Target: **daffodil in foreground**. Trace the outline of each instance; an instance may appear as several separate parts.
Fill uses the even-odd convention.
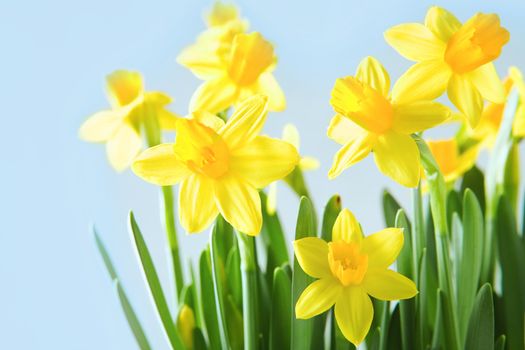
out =
[[[295,148],[287,142],[259,135],[266,119],[267,111],[267,98],[261,95],[256,95],[242,102],[226,123],[217,117],[213,118],[210,114],[195,114],[196,119],[180,119],[177,124],[177,136],[174,144],[162,144],[144,151],[133,164],[133,171],[144,180],[162,186],[180,183],[179,196],[180,222],[188,232],[199,232],[205,229],[219,213],[237,230],[250,235],[259,234],[262,223],[261,204],[258,189],[265,187],[270,183],[284,177],[293,170],[299,160],[299,156]]]
[[[179,61],[191,70],[199,77],[205,81],[194,93],[190,102],[190,111],[205,110],[212,113],[218,113],[241,101],[250,96],[261,94],[268,96],[268,109],[274,111],[280,111],[285,109],[286,103],[283,91],[277,82],[272,72],[275,67],[276,59],[273,46],[259,33],[254,32],[247,34],[241,33],[234,36],[232,44],[227,55],[209,54],[208,49],[201,52],[194,52],[191,59],[179,57]]]
[[[159,92],[144,92],[142,77],[138,72],[119,70],[107,75],[107,89],[112,109],[99,112],[91,116],[84,122],[79,131],[79,135],[83,140],[91,142],[105,142],[109,161],[115,170],[122,171],[128,167],[143,148],[143,143],[140,130],[145,118],[153,117],[158,119],[161,128],[167,130],[173,130],[176,123],[176,116],[164,108],[172,100],[166,95]]]
[[[486,146],[490,148],[494,145],[501,123],[505,106],[505,103],[489,103],[484,109],[478,126],[473,130],[472,135],[473,139],[480,140]],[[516,67],[511,67],[509,70],[509,74],[503,83],[505,91],[505,95],[506,97],[514,86],[518,89],[520,96],[520,104],[517,110],[513,124],[513,135],[516,137],[525,137],[525,101],[525,85],[522,74]]]
[[[286,124],[284,128],[283,127],[282,138],[283,140],[291,144],[300,152],[300,136],[298,131],[296,127],[292,124]],[[277,200],[277,181],[270,184],[268,193],[267,206],[267,210],[269,214],[273,214],[276,212]],[[319,162],[316,158],[308,156],[301,156],[298,166],[301,171],[308,171],[317,169],[320,166]]]
[[[448,108],[436,102],[427,101],[401,102],[389,96],[390,79],[386,70],[375,58],[367,57],[360,64],[354,77],[348,77],[337,79],[332,94],[330,102],[337,114],[331,121],[328,131],[328,136],[343,146],[335,155],[332,167],[329,172],[329,178],[333,179],[345,169],[360,161],[373,151],[375,161],[380,171],[402,185],[409,187],[417,187],[420,177],[420,155],[417,145],[410,135],[437,125],[449,118],[450,112]]]
[[[452,138],[451,139],[439,140],[428,140],[427,144],[443,175],[446,183],[451,183],[460,178],[463,174],[474,166],[479,153],[480,148],[479,144],[472,146],[462,153],[460,154],[458,145],[456,139]]]
[[[483,108],[483,98],[495,103],[504,103],[504,91],[498,75],[492,62],[500,55],[502,48],[509,40],[510,33],[500,25],[499,17],[495,14],[477,13],[463,24],[452,14],[444,9],[434,6],[428,10],[424,24],[416,23],[403,24],[393,27],[385,32],[385,40],[404,57],[416,62],[399,80],[393,91],[393,98],[401,102],[417,101],[423,99],[435,99],[446,91],[451,101],[467,119],[471,127],[476,127]]]
[[[418,293],[415,285],[411,280],[389,268],[395,261],[403,245],[403,231],[398,228],[387,228],[364,238],[359,224],[353,215],[347,208],[340,212],[333,227],[332,242],[328,242],[316,237],[303,238],[294,242],[295,255],[302,269],[309,275],[317,279],[304,290],[298,300],[295,308],[296,318],[307,319],[327,311],[335,304],[335,318],[339,327],[347,339],[357,346],[364,340],[370,328],[374,312],[370,296],[380,300],[395,300],[412,298]]]

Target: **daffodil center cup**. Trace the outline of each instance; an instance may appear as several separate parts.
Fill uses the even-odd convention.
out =
[[[229,151],[227,146],[223,139],[212,129],[194,120],[181,120],[177,126],[177,136],[174,148],[175,153],[180,160],[184,162],[189,169],[196,173],[204,175],[211,178],[218,178],[226,174],[229,168]]]
[[[494,14],[484,14],[478,13],[469,20],[455,33],[449,39],[445,53],[445,60],[455,73],[461,74],[468,72],[494,60],[500,55],[502,47],[507,43],[510,37],[509,32],[500,25],[500,21],[498,16]]]
[[[368,269],[368,255],[362,253],[358,244],[354,243],[348,243],[344,241],[340,241],[336,242],[329,242],[329,248],[328,259],[330,268],[332,273],[344,286],[357,285],[361,283]]]

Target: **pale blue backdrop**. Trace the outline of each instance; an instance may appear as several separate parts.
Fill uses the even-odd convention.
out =
[[[138,69],[145,75],[147,88],[166,91],[175,98],[174,111],[185,114],[189,97],[200,82],[175,62],[176,55],[203,29],[202,11],[211,5],[209,1],[120,1],[100,0],[78,1],[52,0],[40,1],[0,0],[0,118],[1,122],[0,223],[0,349],[132,349],[136,347],[88,229],[90,223],[95,221],[106,242],[125,285],[155,349],[167,348],[150,303],[126,228],[127,211],[133,208],[142,227],[163,281],[168,281],[164,234],[158,221],[157,190],[128,172],[118,175],[108,166],[102,146],[83,143],[77,138],[77,129],[86,116],[108,106],[103,92],[104,76],[116,68]],[[318,171],[307,175],[318,210],[333,193],[341,193],[345,205],[355,212],[368,233],[383,227],[379,201],[382,189],[388,187],[409,207],[409,192],[379,174],[370,157],[334,181],[327,181],[326,174],[337,145],[325,137],[325,130],[333,113],[328,101],[335,78],[353,73],[360,59],[367,55],[374,55],[384,62],[394,80],[409,64],[384,42],[382,34],[389,26],[408,21],[422,21],[431,1],[238,1],[243,13],[250,21],[252,28],[260,31],[274,43],[279,59],[276,75],[287,95],[288,109],[283,113],[270,115],[266,131],[276,137],[286,122],[296,123],[302,135],[302,153],[319,157],[322,165]],[[464,21],[476,11],[497,12],[513,36],[497,66],[502,73],[511,62],[525,69],[525,1],[439,1]],[[279,192],[282,217],[289,235],[292,231],[298,200],[282,185]],[[205,246],[207,237],[205,233],[197,236],[181,236],[182,253],[187,258],[193,257]]]

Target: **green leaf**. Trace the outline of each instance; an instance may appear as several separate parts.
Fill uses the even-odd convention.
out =
[[[141,232],[135,220],[133,212],[129,213],[128,227],[133,239],[138,257],[142,267],[144,274],[146,280],[159,317],[166,335],[172,348],[175,349],[185,349],[184,345],[176,328],[174,323],[158,278],[152,259]]]
[[[504,350],[505,348],[506,341],[506,337],[503,333],[497,340],[494,347],[494,350]]]
[[[201,254],[199,261],[200,283],[200,290],[203,314],[209,343],[212,350],[221,349],[221,342],[216,305],[215,304],[215,297],[213,291],[214,290],[212,273],[211,268],[211,261],[209,249],[204,249]]]
[[[503,193],[508,197],[510,202],[512,206],[515,211],[517,210],[519,193],[520,173],[520,167],[519,144],[514,142],[513,141],[505,166],[504,176],[504,180],[503,184],[504,186]]]
[[[321,229],[321,238],[328,242],[332,241],[332,231],[334,223],[342,208],[341,198],[339,195],[335,195],[330,198],[325,207],[323,215],[323,219]]]
[[[335,342],[334,346],[332,348],[335,350],[356,350],[355,346],[346,339],[338,325],[335,316],[334,312],[332,309],[331,316]],[[316,349],[311,349],[314,350]]]
[[[300,295],[308,285],[312,282],[312,278],[305,273],[301,268],[296,258],[294,258],[294,263],[292,283],[292,328],[291,349],[310,349],[311,341],[311,337],[313,326],[313,319],[304,320],[295,318],[295,306]],[[312,204],[308,198],[302,196],[300,203],[295,235],[296,240],[306,237],[313,237],[317,236],[316,232],[315,219]]]
[[[395,218],[399,209],[402,209],[400,205],[392,195],[386,190],[383,190],[382,201],[384,219],[386,227],[394,227],[395,223]]]
[[[465,349],[488,350],[494,350],[494,309],[492,295],[492,289],[490,284],[485,284],[480,289],[470,316],[465,345]]]
[[[292,316],[291,295],[291,280],[283,268],[277,267],[274,272],[272,296],[272,309],[270,325],[270,349],[277,350],[286,349],[290,349],[291,323]]]
[[[457,288],[460,323],[460,330],[464,340],[468,323],[467,321],[473,307],[479,282],[481,270],[484,224],[482,210],[475,195],[470,189],[466,189],[464,193],[463,206],[464,213],[463,220],[463,227],[462,252],[456,256],[459,258],[459,272],[457,280],[457,285],[462,287]]]
[[[131,304],[124,290],[119,281],[119,279],[110,257],[104,245],[95,228],[92,226],[92,231],[94,235],[97,247],[106,267],[107,271],[114,283],[115,289],[128,324],[137,342],[137,344],[141,350],[147,350],[151,349],[145,333]]]
[[[401,331],[401,327],[400,314],[399,303],[394,309],[392,313],[388,327],[388,333],[386,347],[381,350],[402,349]]]
[[[486,208],[485,207],[485,190],[484,175],[482,171],[476,166],[472,168],[464,174],[461,184],[461,192],[464,196],[465,189],[470,189],[476,196],[479,203],[482,209]]]
[[[240,255],[237,243],[235,242],[230,251],[227,258],[226,263],[226,272],[228,288],[230,294],[235,302],[236,306],[240,309],[242,309],[242,282],[240,264]]]
[[[232,350],[243,350],[243,337],[237,336],[242,333],[243,327],[243,320],[242,315],[240,311],[237,307],[231,295],[228,295],[226,302],[226,315],[227,323],[229,326],[228,330],[229,332],[230,345]]]
[[[224,276],[224,263],[221,257],[221,244],[224,244],[224,236],[225,236],[232,231],[224,223],[220,224],[218,219],[212,230],[210,237],[211,242],[210,246],[211,268],[213,284],[213,289],[218,318],[218,325],[221,347],[224,349],[228,348],[228,344],[230,343],[228,335],[228,326],[226,321],[225,298],[225,289],[223,285],[225,279]],[[222,247],[222,254],[226,255],[224,252],[226,249]]]
[[[505,319],[506,339],[509,349],[521,349],[525,348],[524,339],[525,283],[525,258],[520,239],[517,233],[516,226],[516,222],[511,204],[506,197],[501,197],[499,201],[496,222],[500,263],[501,267],[503,300]]]
[[[452,225],[452,218],[454,213],[455,213],[459,214],[458,215],[460,219],[462,215],[462,206],[461,199],[457,191],[453,190],[452,190],[448,193],[447,198],[447,207],[446,205],[447,213],[447,221],[449,229],[451,229]]]
[[[432,342],[431,349],[439,349],[441,344],[443,343],[444,333],[443,329],[444,327],[443,322],[444,324],[443,309],[443,294],[438,288],[437,293],[437,299],[436,297],[437,303],[436,312],[435,316],[433,333],[432,338]]]

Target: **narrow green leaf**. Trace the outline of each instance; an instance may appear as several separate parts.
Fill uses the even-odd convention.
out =
[[[470,189],[475,195],[482,209],[486,208],[485,207],[485,190],[484,175],[482,171],[476,166],[472,168],[464,174],[461,184],[461,192],[464,196],[466,189]]]
[[[228,290],[231,294],[238,308],[242,310],[242,282],[240,264],[240,255],[237,243],[235,242],[230,251],[227,258],[226,265],[226,274],[227,278]]]
[[[492,295],[492,289],[490,284],[485,284],[480,289],[470,316],[465,345],[465,349],[488,350],[494,350],[494,309]]]
[[[270,325],[270,349],[277,350],[286,349],[290,349],[291,321],[292,317],[291,294],[291,280],[283,268],[277,267],[274,272],[273,288],[272,293],[272,309]]]
[[[420,266],[418,283],[419,293],[416,297],[417,305],[416,327],[418,336],[417,343],[419,349],[425,349],[430,343],[430,333],[428,325],[431,325],[433,321],[429,315],[429,309],[435,310],[433,314],[434,316],[437,301],[434,292],[437,288],[437,285],[430,293],[428,288],[429,284],[427,280],[430,276],[427,272],[428,266],[427,248],[424,248],[419,261]],[[430,294],[434,295],[434,298],[429,298]]]
[[[225,289],[223,285],[224,279],[224,264],[220,252],[221,248],[220,245],[224,243],[224,237],[230,230],[226,229],[226,226],[218,223],[219,219],[214,226],[210,235],[210,250],[211,266],[213,285],[213,291],[218,317],[218,326],[220,339],[222,348],[227,349],[230,342],[228,335],[228,326],[226,322],[225,303],[224,299],[225,297]],[[224,252],[225,248],[222,248],[224,256],[226,255]]]
[[[193,343],[194,349],[192,350],[208,350],[208,347],[205,339],[201,329],[197,327],[193,329]]]
[[[165,333],[172,348],[175,349],[185,349],[184,345],[176,328],[174,323],[158,278],[152,259],[141,232],[135,220],[133,212],[129,212],[128,228],[135,244],[136,252],[142,267],[149,290],[157,310],[157,313],[161,322]]]
[[[367,337],[367,350],[380,350],[380,345],[381,331],[380,327],[376,327],[375,329],[371,329]]]
[[[332,241],[332,229],[337,217],[342,209],[341,197],[339,195],[335,195],[330,198],[325,207],[323,215],[323,219],[321,229],[321,238],[328,242]]]
[[[346,339],[343,334],[337,323],[333,310],[331,314],[332,318],[332,325],[334,334],[335,344],[333,348],[335,350],[356,350],[355,346]],[[294,350],[294,348],[291,349]],[[311,349],[314,350],[316,349]]]
[[[462,252],[456,256],[460,259],[458,266],[460,266],[458,276],[457,285],[462,287],[457,288],[460,323],[460,330],[462,335],[462,339],[465,339],[468,322],[468,318],[471,313],[479,283],[481,269],[484,225],[482,210],[476,196],[470,189],[466,189],[464,193],[463,206],[464,213],[463,220],[463,229]]]
[[[443,342],[444,334],[443,327],[444,329],[443,304],[443,295],[442,293],[438,288],[437,293],[437,304],[433,330],[432,341],[431,349],[436,349],[436,350],[441,348],[440,346]]]
[[[499,201],[496,220],[496,224],[498,239],[499,256],[501,268],[502,280],[503,303],[505,316],[506,334],[509,349],[525,349],[524,338],[525,284],[525,257],[516,228],[516,222],[511,204],[506,197],[501,197]]]
[[[401,331],[401,327],[400,314],[399,304],[395,306],[395,307],[392,313],[388,327],[387,347],[381,350],[402,349]]]
[[[386,190],[383,190],[382,201],[384,219],[386,227],[394,227],[395,223],[395,218],[399,209],[401,209],[400,205],[392,195]]]
[[[218,326],[218,320],[217,311],[215,303],[213,280],[211,268],[211,261],[209,249],[204,249],[201,254],[199,261],[200,283],[200,291],[204,321],[211,350],[221,349],[221,343],[220,332]]]
[[[261,191],[260,194],[263,219],[263,227],[260,235],[267,249],[267,265],[266,269],[268,276],[267,277],[270,281],[270,286],[273,279],[273,272],[275,268],[285,263],[289,263],[288,249],[286,243],[285,235],[277,213],[269,214],[266,209],[267,197],[265,193]]]
[[[460,219],[462,216],[462,208],[461,197],[460,197],[458,192],[454,190],[452,190],[448,193],[447,198],[447,203],[446,207],[447,213],[447,221],[449,229],[451,229],[452,225],[452,218],[454,213],[457,213]]]
[[[313,319],[304,320],[295,318],[295,306],[300,295],[308,285],[312,282],[312,278],[305,273],[301,268],[296,258],[294,256],[294,263],[292,283],[292,328],[291,349],[310,349],[311,341],[311,337],[313,326]],[[300,203],[295,235],[295,240],[307,237],[313,237],[317,236],[316,232],[315,219],[312,204],[308,198],[302,196]]]
[[[495,344],[494,349],[495,350],[504,350],[505,348],[506,341],[506,337],[503,333],[501,336],[499,336]]]
[[[391,316],[390,313],[390,301],[378,301],[378,303],[373,303],[379,307],[374,307],[374,312],[381,311],[381,320],[379,326],[381,331],[380,334],[379,345],[378,343],[379,350],[387,350],[388,346]]]
[[[243,318],[241,312],[237,307],[236,304],[231,295],[228,295],[225,306],[226,308],[226,314],[227,324],[229,325],[228,329],[230,342],[230,346],[232,350],[243,350],[243,337],[238,335],[242,333],[243,327]]]

